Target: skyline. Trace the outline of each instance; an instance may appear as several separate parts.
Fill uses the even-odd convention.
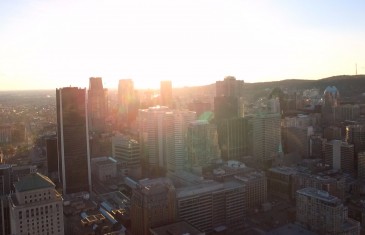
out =
[[[361,24],[365,19],[361,11],[365,6],[365,2],[319,1],[292,2],[285,0],[272,2],[267,0],[257,2],[233,0],[229,2],[200,0],[176,1],[159,0],[151,2],[143,0],[139,1],[110,1],[101,3],[97,1],[51,1],[53,2],[19,0],[0,3],[0,35],[4,35],[0,40],[0,90],[49,89],[71,86],[88,87],[88,78],[99,76],[103,78],[104,87],[117,88],[119,79],[133,79],[136,89],[158,88],[161,80],[171,80],[173,87],[194,86],[211,84],[229,75],[246,82],[259,82],[289,79],[317,79],[338,75],[355,75],[355,63],[359,74],[365,74],[365,50],[361,45],[365,38],[365,34],[361,29]]]

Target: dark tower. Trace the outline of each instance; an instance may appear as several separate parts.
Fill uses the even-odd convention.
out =
[[[88,104],[89,126],[89,130],[92,131],[101,132],[105,130],[105,122],[107,111],[107,89],[103,89],[102,78],[100,77],[90,77],[89,83],[88,98]]]
[[[58,141],[58,152],[60,180],[63,186],[63,193],[66,194],[74,193],[84,191],[91,191],[91,183],[90,160],[87,111],[86,100],[86,89],[82,89],[73,87],[68,87],[64,88],[56,89],[57,109],[57,121],[58,127],[57,131]]]

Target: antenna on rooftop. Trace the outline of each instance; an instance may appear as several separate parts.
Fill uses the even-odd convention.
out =
[[[357,76],[357,62],[355,65],[355,73]]]

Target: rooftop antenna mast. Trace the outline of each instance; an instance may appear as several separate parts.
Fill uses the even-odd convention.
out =
[[[355,64],[356,72],[355,70],[357,76],[357,63]]]

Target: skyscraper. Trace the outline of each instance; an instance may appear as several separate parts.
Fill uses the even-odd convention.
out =
[[[244,82],[243,80],[236,80],[236,78],[232,76],[228,76],[224,78],[224,81],[217,81],[216,84],[216,96],[222,96],[241,97],[242,95],[242,90]]]
[[[121,79],[120,81],[119,79],[118,92],[118,112],[119,126],[121,127],[125,127],[130,125],[136,118],[138,111],[138,101],[135,93],[133,80],[129,79]]]
[[[269,164],[279,152],[281,147],[281,118],[279,113],[274,114],[260,114],[255,116],[250,120],[252,123],[252,140],[253,146],[252,153],[256,160],[262,163]]]
[[[100,132],[105,130],[105,120],[107,112],[107,90],[103,88],[102,79],[101,77],[90,77],[89,83],[88,98],[88,104],[89,126],[89,130],[91,131],[95,131]]]
[[[142,153],[146,160],[148,166],[153,168],[158,167],[167,170],[174,171],[182,169],[185,163],[186,153],[186,137],[188,124],[196,119],[196,113],[188,110],[172,110],[164,106],[155,106],[148,109],[139,109],[139,124],[140,138]]]
[[[57,109],[57,123],[58,127],[57,131],[58,141],[58,154],[59,164],[60,180],[63,186],[63,193],[67,194],[84,191],[91,191],[90,153],[89,148],[87,109],[85,96],[87,90],[74,87],[67,87],[65,88],[56,89]]]
[[[242,80],[236,80],[236,78],[232,76],[228,76],[224,78],[224,81],[216,81],[216,95],[214,99],[214,107],[215,117],[218,121],[222,119],[229,118],[239,117],[243,116],[243,109],[242,92],[244,81]]]
[[[234,118],[224,119],[219,121],[217,126],[219,135],[219,143],[221,151],[222,159],[226,161],[231,160],[242,160],[242,157],[249,155],[251,151],[252,141],[252,126],[250,123],[250,117],[238,117]]]
[[[196,120],[198,121],[191,122],[188,127],[187,134],[187,167],[191,169],[197,169],[199,170],[203,167],[209,166],[213,160],[217,160],[220,159],[220,153],[218,143],[217,129],[216,125],[212,124],[205,120]]]
[[[160,105],[166,106],[170,108],[172,108],[172,85],[171,81],[161,81],[160,86],[160,98],[161,100]]]

